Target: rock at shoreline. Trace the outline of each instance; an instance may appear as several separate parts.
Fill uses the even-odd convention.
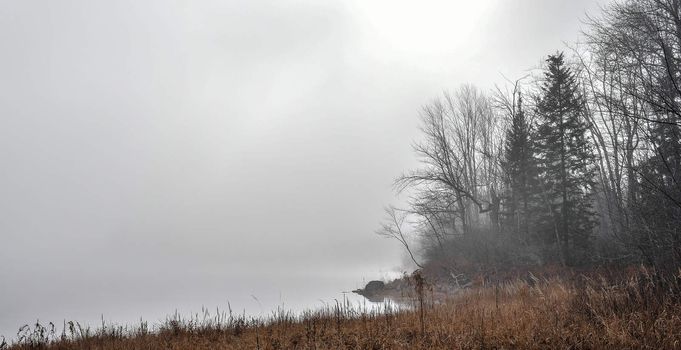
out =
[[[371,281],[366,285],[364,289],[353,290],[353,292],[362,296],[373,302],[381,302],[384,298],[385,283],[381,281],[375,281]]]
[[[428,297],[434,300],[443,300],[471,286],[470,280],[463,274],[456,275],[453,273],[446,274],[441,272],[440,276],[432,272],[421,276],[422,271],[417,270],[413,273],[388,282],[378,281],[371,281],[362,289],[353,290],[352,292],[360,295],[372,302],[382,302],[388,299],[394,302],[401,303],[408,303],[418,296],[416,278],[423,277],[422,283]]]

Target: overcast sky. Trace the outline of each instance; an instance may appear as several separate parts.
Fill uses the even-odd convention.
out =
[[[487,89],[507,78],[518,78],[568,41],[578,40],[583,15],[598,10],[597,0],[373,1],[369,0],[175,1],[16,1],[0,2],[0,334],[13,335],[21,324],[34,321],[97,320],[101,315],[118,323],[143,318],[154,321],[178,308],[191,311],[226,306],[269,312],[272,303],[309,306],[404,267],[400,246],[373,235],[382,217],[382,207],[396,201],[390,185],[395,177],[416,164],[410,145],[418,136],[418,110],[443,91],[469,82]]]

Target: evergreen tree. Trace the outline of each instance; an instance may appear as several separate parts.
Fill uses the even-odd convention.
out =
[[[527,120],[523,107],[522,96],[519,96],[517,102],[517,110],[512,116],[511,124],[506,134],[503,165],[506,173],[507,193],[505,200],[505,211],[507,219],[507,225],[510,229],[513,237],[522,242],[527,243],[531,240],[530,227],[531,213],[534,209],[533,196],[533,188],[536,182],[536,165],[534,159],[534,147],[531,137],[531,127]]]
[[[563,54],[549,55],[537,109],[538,114],[537,147],[541,187],[540,191],[545,210],[538,217],[543,229],[544,242],[556,245],[562,263],[572,265],[583,263],[589,248],[589,239],[595,223],[591,195],[595,182],[594,157],[587,139],[588,125],[584,116],[585,111],[581,94],[573,73],[565,64]]]

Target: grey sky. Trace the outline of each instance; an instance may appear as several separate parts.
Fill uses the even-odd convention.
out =
[[[442,91],[469,82],[487,88],[502,81],[501,74],[515,79],[540,62],[543,56],[562,48],[562,42],[577,40],[584,12],[597,10],[596,0],[365,1],[13,1],[0,3],[0,289],[0,334],[11,335],[25,321],[97,320],[102,312],[107,319],[123,322],[143,317],[152,321],[179,308],[197,312],[201,305],[224,307],[228,299],[239,308],[266,308],[279,302],[307,306],[401,267],[403,255],[398,245],[372,235],[382,216],[382,206],[395,201],[390,182],[404,170],[416,164],[409,144],[418,137],[418,109]],[[269,302],[254,305],[252,295]],[[301,282],[309,292],[300,294]]]

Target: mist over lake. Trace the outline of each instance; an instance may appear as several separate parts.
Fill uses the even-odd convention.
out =
[[[136,325],[142,320],[155,324],[177,313],[183,317],[190,317],[206,308],[212,315],[218,311],[228,313],[230,306],[234,314],[258,317],[269,317],[278,309],[298,313],[344,302],[348,302],[356,306],[370,308],[363,299],[349,291],[362,287],[370,279],[379,279],[399,277],[395,273],[381,272],[377,265],[375,270],[380,272],[369,275],[364,272],[364,267],[335,268],[326,270],[306,268],[295,271],[274,270],[270,271],[235,271],[225,274],[223,269],[193,269],[186,267],[176,267],[171,271],[139,269],[146,272],[115,272],[116,280],[108,280],[100,273],[90,274],[66,272],[61,277],[35,274],[30,278],[7,281],[36,291],[37,296],[28,299],[25,295],[3,293],[3,317],[0,326],[0,334],[13,338],[18,329],[17,319],[30,324],[39,320],[43,323],[54,322],[61,333],[64,321],[77,320],[84,325],[99,326],[103,318],[106,323]],[[4,301],[26,301],[12,304]]]

